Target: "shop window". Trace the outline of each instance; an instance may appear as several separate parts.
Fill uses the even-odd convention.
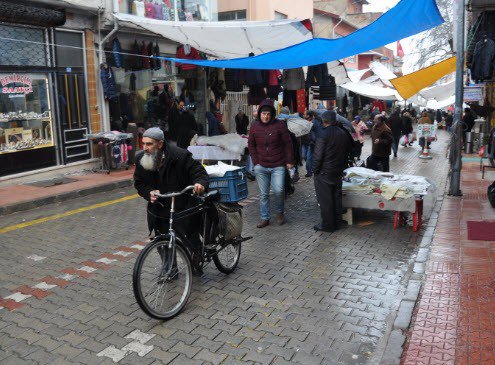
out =
[[[244,10],[240,10],[232,11],[222,12],[218,14],[218,20],[221,21],[243,21],[247,19],[247,13],[245,9]]]
[[[0,154],[10,153],[32,149],[48,147],[53,146],[52,116],[51,114],[49,90],[48,85],[48,77],[43,74],[28,74],[24,73],[14,74],[1,73],[0,78]]]
[[[36,28],[31,28],[15,26],[9,26],[0,24],[0,65],[19,66],[47,66],[47,52],[45,30]]]
[[[131,14],[138,16],[162,20],[172,21],[176,19],[180,21],[213,21],[217,20],[217,0],[115,0],[114,7],[117,12]],[[177,14],[174,13],[177,8]],[[174,3],[177,1],[177,5]]]

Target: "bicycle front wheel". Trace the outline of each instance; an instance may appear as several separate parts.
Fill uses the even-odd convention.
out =
[[[133,289],[136,300],[141,308],[146,314],[155,319],[166,320],[174,317],[183,309],[186,304],[191,292],[192,282],[192,266],[189,257],[181,245],[175,244],[175,252],[169,248],[169,241],[157,241],[149,245],[142,250],[136,261],[133,274]]]

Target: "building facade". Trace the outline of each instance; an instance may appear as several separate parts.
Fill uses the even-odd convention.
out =
[[[258,20],[293,19],[311,19],[313,16],[313,0],[218,0],[218,20],[247,20],[251,21]]]

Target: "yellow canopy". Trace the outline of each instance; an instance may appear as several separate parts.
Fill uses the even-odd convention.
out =
[[[433,65],[412,73],[405,76],[389,80],[393,85],[399,94],[406,100],[413,96],[425,88],[429,86],[441,78],[455,71],[456,69],[456,56]]]

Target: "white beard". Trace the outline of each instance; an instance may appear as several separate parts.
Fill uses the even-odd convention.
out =
[[[157,160],[156,162],[157,153],[151,154],[149,154],[145,153],[141,159],[140,162],[141,165],[145,170],[152,171],[156,170]]]

